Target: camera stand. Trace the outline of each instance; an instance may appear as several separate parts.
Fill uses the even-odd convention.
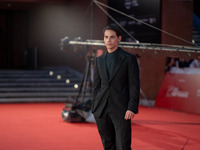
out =
[[[96,51],[94,50],[92,50],[88,52],[89,56],[86,56],[87,61],[85,70],[79,89],[75,102],[70,109],[66,106],[67,107],[63,108],[62,115],[63,120],[67,121],[68,122],[85,122],[87,118],[87,117],[91,115],[91,110],[92,100],[90,97],[87,101],[85,101],[86,95],[87,93],[91,98],[92,90],[93,77],[94,65],[94,60],[96,55]]]

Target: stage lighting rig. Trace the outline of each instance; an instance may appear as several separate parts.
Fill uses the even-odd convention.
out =
[[[70,40],[68,36],[66,36],[60,40],[60,44],[59,44],[61,52],[62,51],[66,51],[64,50],[68,49],[69,44],[68,46],[68,44]]]
[[[69,40],[71,39],[67,36],[66,36],[60,40],[60,44],[59,44],[61,52],[62,51],[67,52],[71,51],[75,52],[80,51],[84,48],[82,45],[76,45],[75,47],[74,42],[76,43],[81,42],[83,42],[83,39],[79,36],[80,37],[76,37],[72,40]]]
[[[147,54],[159,56],[173,57],[182,58],[199,59],[200,55],[200,48],[195,46],[185,46],[175,45],[163,44],[147,43],[131,42],[123,42],[123,41],[119,43],[119,46],[123,48],[125,50],[133,52],[135,54],[143,55],[144,53],[145,55]],[[72,40],[67,39],[67,42],[65,42],[68,46],[63,46],[65,47],[69,47],[69,46],[74,49],[74,51],[82,51],[85,47],[87,52],[88,51],[92,49],[95,50],[100,49],[104,49],[105,47],[103,40],[84,40],[79,37]],[[63,45],[65,44],[60,44]]]

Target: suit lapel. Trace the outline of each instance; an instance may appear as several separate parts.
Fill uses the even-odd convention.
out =
[[[124,62],[125,56],[123,50],[122,51],[120,47],[117,55],[117,57],[116,55],[114,62],[115,60],[113,69],[111,75],[111,76],[109,80],[109,83],[111,81],[119,69],[122,64],[123,60]]]
[[[100,61],[100,65],[102,68],[103,73],[105,81],[109,82],[108,81],[108,76],[106,66],[106,57],[105,59],[106,55],[105,53],[103,57],[101,57]]]

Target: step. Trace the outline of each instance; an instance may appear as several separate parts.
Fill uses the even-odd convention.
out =
[[[9,78],[11,79],[7,78],[3,78],[5,79],[0,78],[0,83],[7,82],[66,82],[67,79],[70,79],[70,82],[80,82],[80,79],[74,78],[59,79],[55,78]]]
[[[69,69],[62,70],[58,70],[48,69],[50,70],[36,70],[38,71],[32,70],[0,70],[0,103],[15,102],[65,102],[70,99],[71,101],[75,101],[76,100],[78,96],[79,88],[73,88],[76,83],[79,87],[82,79],[81,75],[72,70],[71,72],[67,70]],[[79,99],[83,98],[87,98],[91,97],[91,93],[87,92],[87,93],[80,95]],[[66,82],[66,78],[70,80],[70,83]],[[61,77],[60,79],[56,79],[59,74]],[[49,74],[51,70],[53,71],[53,74]]]
[[[43,87],[41,86],[46,87],[50,87],[48,86],[55,87],[72,87],[75,85],[72,83],[67,84],[64,82],[57,82],[53,83],[55,82],[50,83],[48,82],[44,83],[40,82],[41,83],[37,82],[29,83],[25,83],[21,82],[23,83],[18,84],[20,83],[0,83],[0,87]],[[78,85],[80,84],[78,83],[77,83]]]
[[[43,102],[64,102],[71,103],[75,103],[76,99],[76,97],[72,97],[68,96],[70,97],[49,97],[45,98],[47,97],[33,98],[0,98],[0,103],[25,103],[40,102],[38,103]],[[88,100],[91,97],[85,97],[84,100]],[[79,98],[78,101],[81,102],[83,101],[83,99]]]
[[[19,98],[28,97],[26,98],[31,97],[66,97],[70,96],[74,97],[78,95],[78,92],[26,92],[22,93],[14,92],[8,92],[6,93],[0,93],[0,98],[15,98],[15,97]],[[92,95],[88,93],[86,94],[85,95],[85,96],[89,96]]]
[[[61,78],[75,78],[75,76],[71,74],[59,74],[51,76],[47,74],[36,74],[38,75],[34,74],[0,74],[0,78],[6,78],[4,79],[9,78],[7,79],[14,78],[55,78],[56,80],[57,76],[57,75],[61,75]]]
[[[198,34],[199,35],[194,35],[193,33],[193,38],[196,39],[200,39],[200,35]]]
[[[54,92],[78,92],[78,89],[73,88],[69,87],[36,87],[38,88],[34,87],[19,87],[17,88],[12,87],[8,88],[0,88],[0,93],[11,92],[45,92],[49,91]]]

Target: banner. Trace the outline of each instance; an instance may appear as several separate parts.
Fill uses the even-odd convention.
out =
[[[160,107],[175,110],[186,112],[195,113],[200,114],[200,75],[198,74],[175,74],[167,73],[164,78],[161,88],[158,95],[156,99],[155,107]]]

